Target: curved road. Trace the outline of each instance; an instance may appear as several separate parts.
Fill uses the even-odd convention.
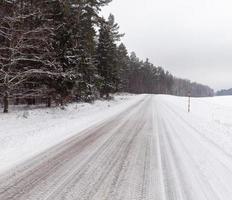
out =
[[[0,200],[208,200],[229,200],[232,196],[231,185],[226,185],[232,178],[232,159],[217,146],[202,136],[201,132],[182,118],[174,108],[166,103],[158,100],[155,96],[150,95],[120,114],[96,126],[90,128],[80,135],[71,138],[19,166],[0,176]]]

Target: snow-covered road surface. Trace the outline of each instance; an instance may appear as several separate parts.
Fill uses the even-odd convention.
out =
[[[231,128],[215,121],[209,120],[205,117],[198,115],[200,111],[186,112],[186,98],[181,98],[166,96],[147,95],[114,116],[85,130],[80,134],[74,136],[40,154],[20,165],[0,175],[0,200],[228,200],[232,199],[232,154],[230,142],[232,135]],[[195,107],[200,105],[196,103]]]

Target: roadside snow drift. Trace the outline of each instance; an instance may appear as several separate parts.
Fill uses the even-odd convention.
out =
[[[16,107],[11,113],[7,114],[0,113],[0,172],[10,168],[19,163],[45,150],[50,147],[55,145],[72,136],[78,134],[82,131],[92,126],[102,122],[111,117],[123,111],[143,98],[144,98],[144,95],[135,95],[124,94],[120,95],[115,95],[114,100],[108,101],[97,101],[93,104],[83,103],[74,103],[67,106],[65,110],[58,108],[49,108],[33,109]]]

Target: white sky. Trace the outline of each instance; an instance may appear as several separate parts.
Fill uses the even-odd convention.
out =
[[[120,30],[126,34],[123,40],[130,52],[135,51],[138,57],[142,59],[149,58],[152,63],[156,65],[162,66],[176,76],[190,79],[210,86],[216,90],[224,88],[232,88],[232,0],[115,0],[107,7],[103,8],[103,15],[106,16],[110,13],[114,14],[116,19],[120,26]]]

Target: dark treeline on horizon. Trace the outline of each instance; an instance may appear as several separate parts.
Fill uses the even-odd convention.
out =
[[[224,89],[216,92],[216,95],[219,96],[223,96],[232,95],[232,88],[228,89]]]
[[[97,98],[109,98],[110,93],[120,92],[162,94],[169,94],[185,96],[190,92],[192,96],[212,96],[214,93],[212,89],[207,86],[195,83],[192,83],[188,80],[178,79],[161,67],[154,66],[149,60],[143,61],[138,58],[134,52],[129,55],[124,44],[120,42],[120,38],[124,36],[119,31],[119,26],[115,21],[114,16],[110,15],[108,19],[104,19],[100,14],[101,8],[107,5],[112,0],[71,0],[67,1],[53,0],[0,0],[0,88],[1,104],[3,104],[4,112],[8,112],[9,103],[18,104],[26,103],[28,104],[45,103],[50,106],[54,103],[62,105],[68,102],[77,101],[85,101],[90,102]]]

